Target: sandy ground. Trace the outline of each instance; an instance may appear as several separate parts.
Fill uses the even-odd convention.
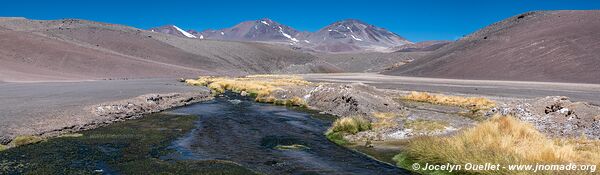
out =
[[[502,98],[514,98],[523,99],[550,96],[565,96],[569,97],[574,101],[584,101],[596,105],[600,105],[600,84],[553,83],[549,82],[504,81],[478,80],[468,80],[448,79],[432,78],[392,76],[370,73],[343,73],[339,74],[301,74],[304,78],[310,81],[325,82],[360,82],[375,86],[379,88],[387,89],[436,92],[447,93],[473,94],[477,95],[492,96]]]
[[[160,93],[188,92],[202,90],[197,87],[186,86],[182,83],[177,82],[175,79],[139,79],[135,80],[114,80],[98,81],[64,82],[26,83],[14,83],[0,82],[0,137],[8,135],[20,135],[37,133],[51,129],[56,129],[55,127],[78,121],[92,114],[91,111],[86,111],[86,107],[106,102],[132,98],[145,94]]]

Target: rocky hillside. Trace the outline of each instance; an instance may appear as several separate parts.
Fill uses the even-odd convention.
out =
[[[600,41],[600,11],[536,11],[522,14],[509,18],[486,27],[457,41],[447,45],[422,58],[408,64],[393,68],[383,74],[398,75],[434,77],[469,79],[518,80],[587,83],[600,83]]]
[[[310,54],[297,52],[287,47],[265,44],[201,40],[190,37],[179,37],[118,25],[81,20],[30,20],[22,18],[0,18],[0,81],[34,81],[121,78],[191,77],[202,75],[236,75],[262,73],[269,73],[292,66],[310,65],[313,69],[307,70],[333,71],[337,70],[332,66],[325,63],[314,63],[318,58]],[[156,30],[173,32],[183,34],[176,26],[170,26]]]
[[[451,43],[453,41],[439,40],[433,40],[431,41],[425,41],[416,43],[408,44],[403,45],[392,48],[392,50],[395,50],[395,52],[417,52],[434,51],[446,45]]]

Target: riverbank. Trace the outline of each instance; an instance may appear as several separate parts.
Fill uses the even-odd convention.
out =
[[[551,156],[559,158],[535,157],[541,159],[529,160],[524,163],[550,163],[559,164],[573,161],[586,164],[600,156],[592,151],[583,152],[578,149],[597,150],[600,134],[600,107],[584,102],[571,102],[568,97],[556,96],[541,97],[529,99],[501,98],[490,99],[473,95],[467,96],[448,95],[422,92],[410,92],[399,90],[379,89],[360,83],[345,84],[337,83],[321,83],[309,82],[297,76],[288,76],[261,75],[235,78],[221,77],[201,77],[196,80],[187,80],[188,84],[208,87],[218,94],[226,90],[252,96],[256,101],[284,105],[297,105],[339,116],[326,133],[327,138],[333,142],[355,149],[385,162],[396,162],[398,166],[409,169],[408,162],[419,163],[464,163],[450,158],[442,151],[447,144],[439,144],[458,137],[455,145],[463,144],[476,147],[481,144],[491,145],[490,150],[500,151],[497,155],[510,153],[522,148],[520,144],[510,145],[501,144],[496,142],[525,143],[532,137],[520,135],[524,133],[530,133],[545,144],[531,145],[528,149],[537,150],[533,154],[549,155],[543,150],[560,149],[564,151]],[[491,152],[484,149],[456,149],[465,154],[479,157],[502,158],[486,154]],[[459,137],[474,129],[471,133],[480,133],[479,137]],[[438,144],[440,149],[427,149],[428,144]],[[585,154],[581,157],[564,157],[563,152],[574,155]],[[497,141],[488,142],[485,138],[489,138],[502,135]],[[514,154],[515,160],[522,158],[522,154]],[[432,172],[416,171],[420,173],[446,173],[438,171]],[[423,137],[433,141],[419,142]],[[463,161],[479,160],[467,158]],[[478,172],[486,174],[495,172]],[[587,172],[574,172],[579,174]]]
[[[208,89],[188,86],[173,79],[136,79],[134,80],[113,80],[70,82],[24,83],[1,83],[0,106],[0,145],[9,145],[12,140],[19,136],[28,137],[32,136],[41,138],[54,136],[64,133],[94,128],[151,112],[155,112],[200,101],[211,99]],[[104,111],[99,111],[101,106]]]

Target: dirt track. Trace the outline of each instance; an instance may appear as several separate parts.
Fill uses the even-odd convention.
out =
[[[600,84],[594,84],[559,83],[543,82],[507,81],[475,80],[442,79],[436,78],[408,77],[400,76],[392,76],[370,73],[343,73],[339,74],[301,74],[304,78],[310,81],[327,82],[360,82],[372,85],[379,88],[401,90],[410,90],[449,93],[473,94],[477,95],[492,96],[503,98],[532,98],[550,96],[565,96],[569,97],[574,101],[584,101],[596,105],[600,105]]]

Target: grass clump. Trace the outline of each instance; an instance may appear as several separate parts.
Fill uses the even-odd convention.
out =
[[[4,151],[4,150],[8,149],[8,146],[4,145],[1,145],[0,143],[0,151]]]
[[[189,79],[185,81],[187,84],[195,86],[205,86],[212,90],[213,95],[224,93],[226,91],[230,91],[238,93],[245,92],[254,97],[256,101],[268,103],[273,103],[281,105],[302,106],[306,106],[307,103],[301,97],[294,97],[286,99],[277,99],[272,96],[273,92],[279,90],[283,90],[283,87],[304,86],[312,84],[298,76],[280,75],[253,75],[250,76],[234,78],[228,77],[216,77],[204,76],[197,79]]]
[[[344,139],[344,133],[336,132],[327,132],[326,134],[326,138],[331,141],[338,145],[346,145],[351,143]]]
[[[372,128],[370,121],[362,117],[358,116],[352,116],[350,117],[344,117],[336,119],[332,125],[326,133],[326,137],[331,141],[339,145],[345,145],[350,143],[344,139],[344,136],[348,134],[355,134],[362,131],[366,131]]]
[[[446,163],[462,165],[466,163],[481,164],[487,163],[505,165],[565,164],[571,163],[584,164],[591,164],[600,166],[600,141],[580,140],[576,142],[572,140],[560,139],[550,139],[535,129],[532,125],[509,116],[495,116],[489,120],[483,122],[472,128],[464,130],[456,135],[447,137],[438,136],[422,137],[411,140],[407,145],[405,151],[394,158],[399,166],[409,169],[412,162],[435,164],[446,164]],[[485,174],[498,174],[533,173],[531,172],[508,172],[508,170],[501,170],[499,171],[479,171],[476,173]],[[420,172],[430,174],[443,173],[445,172]],[[588,173],[586,172],[574,172],[575,174],[580,173]],[[587,143],[587,145],[583,145],[579,142]],[[540,172],[543,173],[554,173],[552,172]],[[472,172],[461,172],[464,173],[474,173]]]
[[[339,132],[351,134],[355,134],[361,131],[371,130],[371,123],[366,119],[362,117],[357,116],[353,116],[351,117],[344,117],[340,118],[335,121],[330,129],[331,132]]]
[[[468,108],[472,110],[481,110],[488,109],[492,108],[496,106],[495,102],[486,98],[480,97],[471,97],[451,96],[439,94],[432,94],[425,92],[420,92],[412,91],[410,94],[403,97],[404,99],[409,100],[421,102],[425,102],[434,104],[447,105],[463,107]]]
[[[445,130],[449,123],[441,121],[437,121],[421,119],[417,119],[415,120],[408,120],[404,123],[404,127],[408,129],[411,129],[416,132],[425,133],[432,133],[438,131]]]
[[[15,146],[19,146],[31,144],[36,143],[43,141],[44,140],[41,137],[37,136],[26,135],[28,136],[18,136],[12,140],[14,141],[10,142]]]

